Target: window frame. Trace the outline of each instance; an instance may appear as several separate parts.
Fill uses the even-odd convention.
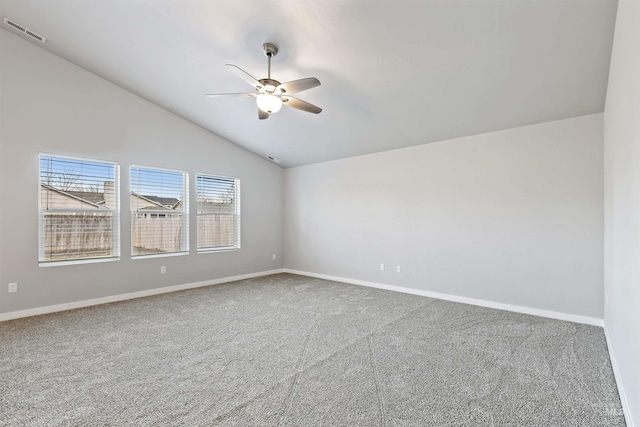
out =
[[[43,152],[39,152],[37,157],[38,165],[37,195],[38,197],[38,267],[45,267],[116,261],[119,261],[121,256],[120,213],[120,166],[119,162],[108,160],[100,160],[74,156]],[[78,212],[94,214],[98,211],[94,209],[52,208],[44,209],[42,205],[43,174],[42,165],[43,158],[60,159],[71,162],[85,162],[112,166],[114,183],[113,185],[114,199],[114,209],[101,209],[99,213],[110,213],[112,218],[111,227],[111,255],[105,256],[64,258],[45,260],[45,244],[46,240],[45,223],[45,212],[57,212],[62,213],[69,212],[76,213]],[[55,189],[55,191],[61,191],[66,192],[65,190]]]
[[[198,254],[223,252],[228,251],[236,251],[241,249],[241,182],[240,178],[207,173],[194,173],[195,180],[196,202],[196,250]],[[234,211],[231,213],[222,213],[233,217],[233,226],[234,244],[229,246],[206,246],[200,247],[199,238],[200,226],[199,221],[201,217],[206,216],[220,215],[220,212],[207,212],[201,211],[199,204],[200,193],[199,178],[204,178],[226,180],[234,180]]]
[[[129,200],[131,203],[131,197],[134,192],[134,184],[133,173],[134,169],[182,174],[182,193],[183,199],[181,201],[182,210],[169,212],[166,210],[150,210],[148,209],[141,212],[137,208],[135,211],[133,205],[130,206],[130,225],[131,231],[130,240],[131,259],[140,259],[188,255],[190,252],[190,241],[189,237],[190,231],[189,206],[189,172],[185,170],[142,165],[138,164],[131,164],[129,170]],[[135,219],[137,215],[148,215],[150,217],[160,218],[160,215],[165,215],[179,214],[181,219],[182,227],[182,250],[169,252],[142,254],[136,254],[134,245],[135,241]]]

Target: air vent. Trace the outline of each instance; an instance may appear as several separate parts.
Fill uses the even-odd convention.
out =
[[[28,37],[39,42],[43,44],[46,43],[46,38],[34,32],[15,22],[5,17],[4,20],[4,24],[22,33]]]
[[[266,158],[276,163],[281,163],[281,161],[271,156],[266,156]]]

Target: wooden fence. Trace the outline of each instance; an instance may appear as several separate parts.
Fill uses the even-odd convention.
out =
[[[43,220],[44,234],[44,260],[109,256],[112,254],[113,228],[113,217],[111,213],[99,213],[86,215],[56,214],[45,214]],[[175,252],[186,250],[183,246],[183,227],[181,215],[172,214],[164,216],[133,216],[132,221],[133,255]],[[197,228],[198,249],[233,247],[235,242],[235,216],[228,214],[198,215]]]
[[[226,247],[233,247],[235,239],[235,230],[234,228],[235,216],[230,214],[212,214],[208,215],[198,215],[198,228],[197,232],[199,249]]]
[[[111,213],[103,213],[87,215],[54,214],[45,214],[42,225],[44,229],[44,260],[109,256],[112,252],[112,242],[113,218]]]
[[[188,248],[183,248],[183,232],[182,215],[172,214],[162,214],[166,216],[159,216],[155,214],[148,214],[144,216],[134,216],[132,225],[133,229],[133,255],[178,252],[188,250]]]

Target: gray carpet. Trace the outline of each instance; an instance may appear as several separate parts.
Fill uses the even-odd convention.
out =
[[[78,426],[82,425],[191,426],[314,426],[318,425],[367,426],[623,426],[624,420],[601,328],[292,275],[283,274],[60,313],[0,323],[0,426]]]

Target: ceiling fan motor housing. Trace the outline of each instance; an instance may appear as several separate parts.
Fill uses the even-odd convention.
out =
[[[281,84],[280,82],[274,79],[264,78],[265,79],[260,79],[259,81],[263,86],[267,92],[272,93],[274,92],[277,87]],[[283,88],[281,93],[284,93],[285,91]]]

